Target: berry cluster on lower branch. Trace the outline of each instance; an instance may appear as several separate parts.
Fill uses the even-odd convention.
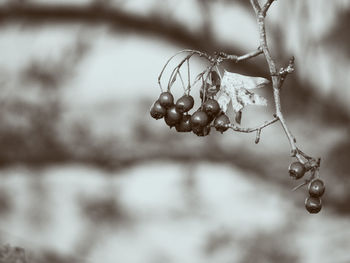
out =
[[[318,173],[318,167],[309,166],[304,164],[300,162],[292,162],[289,167],[289,174],[292,178],[296,180],[300,179],[304,176],[306,172],[310,171],[311,175],[310,179],[305,180],[305,182],[298,186],[296,189],[304,185],[308,184],[308,190],[309,196],[305,200],[305,208],[309,213],[314,214],[320,212],[322,206],[322,202],[321,198],[325,192],[325,186],[323,181],[319,178]]]

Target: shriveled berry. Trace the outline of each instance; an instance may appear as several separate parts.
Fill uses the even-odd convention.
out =
[[[220,88],[221,82],[221,81],[220,77],[216,71],[211,71],[210,74],[211,80],[213,85],[214,85],[218,88]]]
[[[318,197],[314,197],[310,196],[306,198],[305,202],[305,206],[306,210],[310,213],[314,214],[319,213],[322,207],[322,202],[320,198]]]
[[[162,92],[159,97],[159,102],[162,106],[166,108],[170,108],[173,104],[174,103],[174,99],[173,95],[169,92]]]
[[[194,104],[194,100],[192,96],[190,95],[184,95],[178,99],[176,103],[176,107],[178,111],[178,112],[182,113],[187,112],[191,109],[193,108]]]
[[[168,126],[172,127],[174,126],[181,121],[182,117],[182,114],[177,111],[175,105],[174,105],[167,109],[167,110],[166,114],[164,118]]]
[[[205,136],[209,135],[211,127],[210,129],[210,126],[201,127],[197,126],[199,127],[192,127],[192,129],[193,133],[194,133],[198,136]]]
[[[175,127],[178,132],[188,132],[192,131],[192,128],[190,120],[191,119],[191,115],[184,115],[179,123],[176,124]]]
[[[315,197],[320,197],[324,194],[325,190],[325,186],[323,181],[320,179],[315,179],[309,184],[308,189],[310,196]]]
[[[294,162],[290,164],[289,169],[289,174],[292,178],[297,179],[299,179],[303,177],[306,171],[304,164],[303,164],[299,162]]]
[[[216,116],[220,111],[220,106],[218,102],[216,100],[212,99],[208,99],[203,105],[203,110],[210,116]]]
[[[231,123],[230,122],[229,117],[225,114],[224,113],[220,115],[214,120],[214,125],[217,131],[221,132],[222,133],[228,129],[227,125]]]
[[[152,106],[150,110],[150,115],[155,119],[160,119],[164,117],[166,113],[166,108],[162,106],[159,102],[159,100],[157,100]]]
[[[196,111],[191,117],[191,123],[192,127],[203,127],[207,125],[209,120],[208,116],[204,111],[198,110],[200,111]]]

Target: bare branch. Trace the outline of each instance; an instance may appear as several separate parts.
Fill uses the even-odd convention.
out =
[[[296,143],[296,139],[290,131],[285,120],[284,116],[282,112],[280,96],[280,89],[285,79],[288,74],[294,72],[294,58],[293,56],[289,62],[289,64],[286,68],[282,68],[277,74],[276,64],[272,57],[268,47],[266,35],[265,22],[265,17],[267,11],[271,5],[275,0],[268,0],[260,11],[257,4],[257,1],[251,0],[251,3],[255,11],[259,31],[260,47],[262,50],[269,68],[272,81],[273,93],[275,105],[276,117],[278,118],[287,137],[291,148],[291,155],[297,158],[299,162],[303,163],[312,164],[312,169],[318,169],[320,165],[320,162],[304,153],[297,147]],[[259,138],[257,136],[257,141]]]
[[[267,1],[264,5],[261,10],[261,14],[265,17],[267,12],[271,5],[275,0],[267,0]]]
[[[256,14],[260,12],[261,10],[260,4],[259,4],[258,0],[250,0],[251,4],[252,5],[254,10]]]
[[[274,100],[275,104],[275,108],[276,114],[279,119],[289,141],[291,148],[291,152],[292,156],[296,156],[297,151],[297,147],[295,143],[295,139],[294,137],[288,128],[286,122],[282,113],[280,97],[280,76],[277,74],[276,65],[274,61],[268,48],[266,36],[265,21],[264,16],[262,16],[260,12],[256,12],[256,16],[259,30],[260,40],[260,46],[263,51],[265,57],[269,68],[272,81]],[[253,1],[251,1],[254,8],[255,10],[255,5]]]
[[[257,131],[261,130],[260,131],[260,133],[262,129],[278,121],[280,119],[277,116],[272,119],[273,120],[268,121],[257,127],[251,128],[246,128],[238,127],[233,124],[231,124],[227,125],[227,127],[233,130],[238,132],[249,133]]]
[[[223,52],[221,52],[219,53],[219,57],[222,58],[223,62],[225,60],[232,60],[237,63],[257,56],[263,53],[263,50],[259,48],[256,50],[251,52],[244,55],[239,56],[235,55],[229,55]]]

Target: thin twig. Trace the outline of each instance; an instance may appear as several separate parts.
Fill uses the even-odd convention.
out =
[[[169,78],[167,90],[170,91],[172,85],[174,81],[173,82],[174,78],[175,78],[184,62],[187,62],[185,61],[189,59],[196,53],[192,52],[188,55],[182,60],[181,61],[173,70]]]
[[[180,71],[177,72],[179,73],[177,73],[180,78],[184,91],[185,92],[186,92],[186,88],[184,82],[184,80],[183,79]]]
[[[251,0],[251,3],[254,9],[255,13],[259,13],[261,11],[261,7],[258,1],[259,0]]]
[[[263,129],[258,129],[256,133],[255,145],[256,143],[257,145],[260,141],[261,131]]]
[[[296,139],[290,131],[285,120],[282,110],[280,96],[280,89],[285,79],[288,74],[294,72],[294,57],[291,58],[287,67],[281,69],[278,73],[277,70],[276,64],[271,55],[267,42],[265,24],[265,17],[268,10],[271,5],[275,0],[267,0],[263,7],[261,8],[257,0],[250,0],[252,6],[255,12],[256,17],[259,31],[260,49],[262,50],[269,68],[270,74],[272,81],[273,93],[275,106],[276,116],[280,122],[285,133],[288,139],[291,149],[291,155],[297,158],[299,162],[306,163],[303,158],[307,159],[307,163],[312,163],[312,168],[318,168],[320,164],[313,158],[307,155],[299,149],[296,144]]]
[[[275,0],[268,0],[264,5],[261,10],[262,15],[265,17],[267,12],[271,5]]]
[[[244,55],[239,56],[235,55],[229,55],[223,52],[221,52],[220,51],[219,56],[222,61],[227,60],[232,60],[237,63],[242,61],[247,60],[254,57],[259,55],[263,53],[262,49],[260,47],[256,50],[251,52]]]
[[[265,18],[260,11],[255,11],[256,13],[257,21],[259,30],[260,42],[260,46],[263,51],[265,57],[269,68],[272,81],[274,100],[275,104],[275,108],[276,114],[279,119],[285,133],[289,141],[291,148],[291,152],[292,156],[295,156],[297,152],[297,147],[295,143],[295,139],[288,127],[284,118],[281,107],[280,94],[280,78],[278,74],[277,75],[276,65],[272,57],[267,44],[265,24]],[[257,10],[256,5],[256,1],[250,0],[254,10]]]
[[[260,133],[262,129],[278,121],[280,119],[277,116],[272,119],[273,120],[268,121],[257,127],[250,128],[246,128],[238,127],[233,124],[231,124],[227,125],[227,127],[233,130],[238,132],[249,133],[257,131],[261,130],[260,131]]]
[[[187,66],[188,80],[188,85],[187,90],[190,90],[191,83],[190,74],[190,67],[189,60],[187,60]]]
[[[160,73],[158,77],[158,83],[160,87],[161,91],[163,91],[163,89],[161,83],[161,79],[164,72],[167,66],[172,59],[178,55],[184,53],[190,53],[191,56],[195,54],[199,55],[200,57],[204,57],[208,59],[208,60],[212,60],[212,58],[208,55],[206,53],[195,50],[190,49],[186,49],[178,52],[172,56],[167,60]],[[181,64],[181,65],[187,60],[184,60]]]

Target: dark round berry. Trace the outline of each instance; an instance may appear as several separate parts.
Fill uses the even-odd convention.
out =
[[[221,114],[221,115],[217,117],[214,121],[214,125],[217,131],[218,131],[222,133],[228,129],[227,125],[230,124],[230,121],[227,115],[225,114]]]
[[[176,109],[177,107],[178,112],[182,113],[187,112],[191,109],[193,108],[194,104],[194,100],[192,96],[188,95],[185,95],[183,96],[177,100],[176,105]]]
[[[208,99],[203,105],[203,110],[210,116],[216,116],[220,111],[220,106],[218,102],[216,100],[212,99]]]
[[[175,105],[174,105],[167,109],[167,110],[166,114],[164,118],[168,126],[172,127],[179,123],[180,122],[182,118],[182,114],[178,112],[177,111]]]
[[[309,196],[311,197],[306,198],[305,203],[305,207],[308,212],[314,214],[318,213],[321,209],[322,207],[322,203],[320,198],[319,197],[315,197]]]
[[[191,117],[191,123],[192,127],[203,127],[207,125],[209,120],[208,116],[204,111],[198,110],[200,111],[196,111]]]
[[[158,100],[152,105],[152,106],[150,110],[150,115],[155,119],[160,119],[164,117],[166,113],[166,108],[161,105]]]
[[[325,186],[323,181],[320,179],[315,179],[309,184],[308,189],[310,196],[315,197],[320,197],[324,194],[325,190]]]
[[[303,177],[306,171],[304,164],[303,164],[299,162],[294,162],[290,164],[289,169],[289,174],[292,178],[297,179],[299,179]]]
[[[184,115],[179,123],[176,124],[175,127],[178,132],[188,132],[192,131],[192,128],[190,120],[191,119],[191,115]]]
[[[197,127],[192,127],[192,129],[193,133],[194,133],[198,136],[205,136],[209,135],[211,127],[210,129],[210,126],[201,127],[199,126]]]
[[[172,94],[169,92],[162,92],[159,97],[159,102],[163,107],[168,108],[172,106],[174,102],[174,98]]]

